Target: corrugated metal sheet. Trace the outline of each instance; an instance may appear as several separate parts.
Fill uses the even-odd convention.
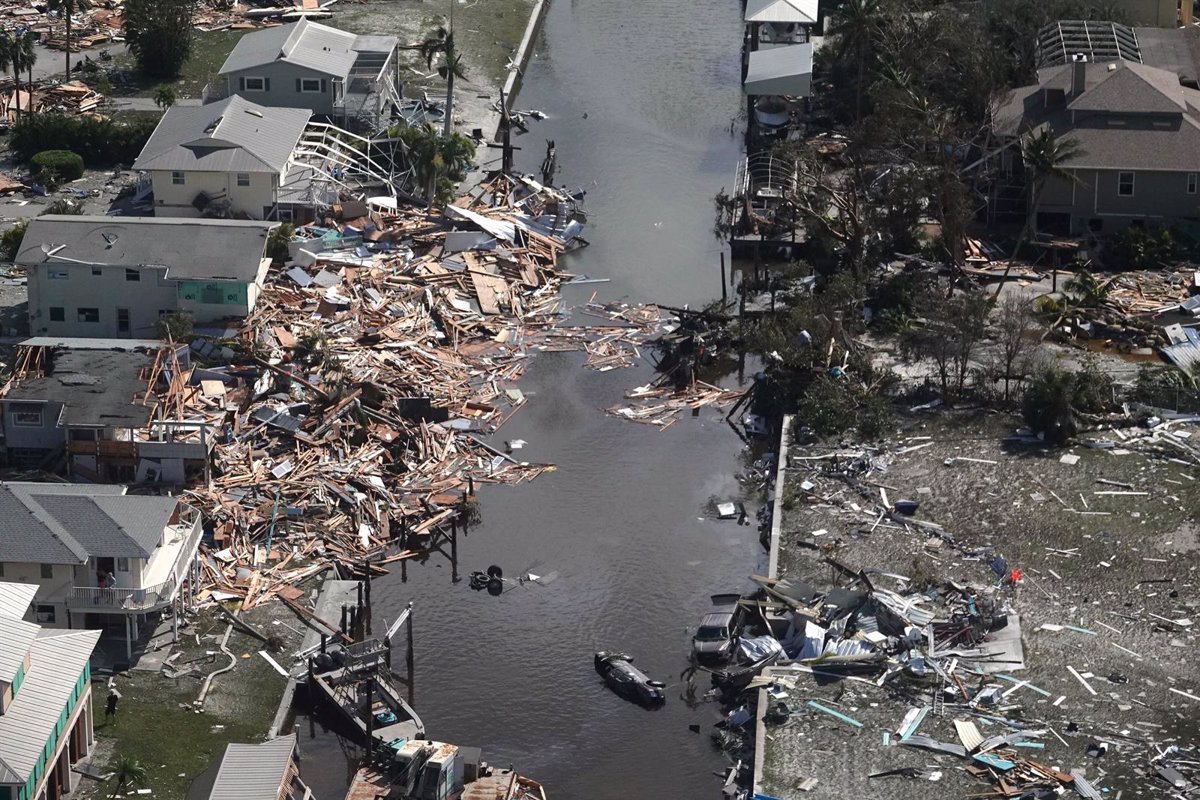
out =
[[[38,585],[10,582],[0,582],[0,616],[15,619],[22,619],[36,595]]]
[[[960,740],[967,751],[972,752],[979,748],[983,741],[983,737],[974,722],[967,720],[954,720],[953,723]]]
[[[23,783],[31,776],[42,751],[70,698],[100,636],[100,631],[42,630],[31,646],[31,664],[21,688],[7,712],[0,717],[0,781],[7,780],[5,772]]]
[[[209,800],[273,800],[277,797],[293,755],[296,742],[294,735],[280,737],[260,744],[228,744],[209,796]]]
[[[225,100],[204,106],[174,106],[167,111],[135,162],[134,170],[278,173],[286,166],[311,116],[311,111],[303,109],[265,107],[249,102],[236,94]]]

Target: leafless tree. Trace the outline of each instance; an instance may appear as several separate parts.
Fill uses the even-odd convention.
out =
[[[1029,297],[1014,291],[1004,295],[995,310],[995,331],[998,347],[997,353],[999,364],[1003,371],[1005,387],[1004,400],[1009,401],[1012,378],[1021,380],[1027,372],[1031,355],[1035,345],[1034,335],[1038,328]]]

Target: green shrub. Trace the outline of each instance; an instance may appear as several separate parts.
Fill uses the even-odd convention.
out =
[[[9,145],[21,160],[28,162],[37,154],[45,150],[66,150],[78,154],[87,167],[104,168],[119,164],[133,164],[157,124],[155,118],[137,117],[121,121],[88,117],[70,117],[54,113],[26,115],[10,129]]]
[[[35,154],[30,161],[31,165],[39,176],[53,176],[53,179],[65,182],[73,181],[83,176],[84,168],[83,158],[76,153],[66,150],[44,150]]]
[[[294,236],[295,228],[291,223],[284,223],[271,230],[268,236],[266,248],[266,254],[277,266],[286,263],[290,256],[288,244]]]
[[[44,210],[40,212],[39,216],[56,215],[82,215],[84,210],[83,204],[66,199],[57,199],[48,205]]]
[[[12,226],[0,234],[0,261],[7,262],[14,261],[19,251],[24,234],[28,227],[28,220],[19,220]]]
[[[1105,264],[1110,268],[1119,270],[1132,269],[1155,269],[1177,262],[1183,255],[1182,249],[1169,230],[1165,228],[1152,232],[1130,226],[1116,233],[1106,244],[1103,251]]]

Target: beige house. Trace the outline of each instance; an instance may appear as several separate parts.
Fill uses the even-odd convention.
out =
[[[28,279],[30,330],[33,335],[72,337],[145,338],[158,336],[158,318],[181,311],[198,324],[243,318],[253,311],[271,262],[265,253],[270,230],[278,223],[229,220],[53,215],[32,220],[14,262],[26,268]]]
[[[142,616],[185,601],[187,591],[194,586],[197,554],[202,532],[200,512],[172,497],[126,495],[123,486],[104,485],[0,482],[0,579],[35,585],[34,622],[50,628],[100,628],[115,622],[124,628],[129,649]]]
[[[80,776],[72,768],[93,752],[94,744],[90,658],[100,636],[99,631],[66,631],[47,629],[26,619],[38,590],[37,586],[0,580],[0,797],[4,800],[59,800],[77,787]]]
[[[219,102],[197,107],[174,106],[167,111],[132,167],[146,174],[153,188],[155,216],[178,217],[228,217],[258,219],[290,219],[291,206],[307,204],[292,196],[307,184],[308,171],[295,164],[294,154],[313,113],[308,109],[260,106],[235,95]]]

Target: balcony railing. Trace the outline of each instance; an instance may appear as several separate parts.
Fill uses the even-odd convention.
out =
[[[194,530],[189,532],[182,548],[174,563],[168,580],[152,586],[134,589],[124,588],[75,587],[67,599],[68,606],[73,610],[86,611],[124,611],[132,613],[140,613],[159,608],[170,602],[196,554],[203,531],[202,526],[197,525]],[[185,516],[185,521],[198,511]]]

